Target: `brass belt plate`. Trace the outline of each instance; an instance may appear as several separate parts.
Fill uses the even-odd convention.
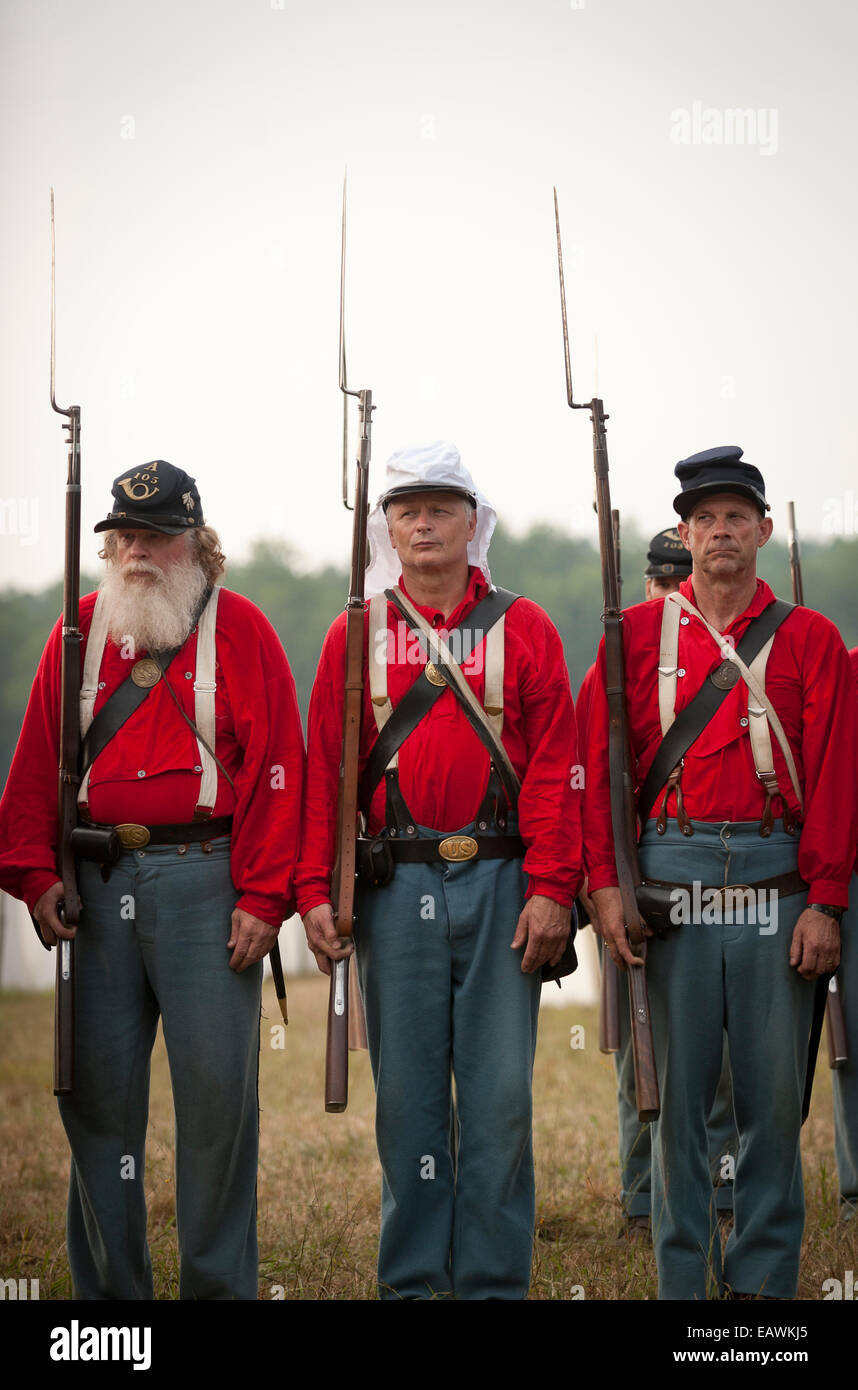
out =
[[[150,830],[142,825],[131,823],[122,823],[114,827],[124,848],[141,848],[150,842]]]
[[[135,685],[141,688],[151,688],[160,680],[162,672],[155,660],[147,657],[136,662],[131,671],[131,678]]]
[[[441,841],[438,847],[439,853],[445,860],[454,862],[470,860],[478,854],[478,843],[474,838],[467,836],[450,836]]]
[[[709,676],[712,682],[718,689],[729,690],[739,681],[741,673],[737,665],[732,660],[726,660]]]
[[[424,669],[424,674],[431,684],[438,686],[442,686],[447,684],[446,678],[433,662],[428,661]]]

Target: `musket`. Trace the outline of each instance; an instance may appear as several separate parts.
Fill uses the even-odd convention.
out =
[[[347,606],[343,732],[337,811],[337,854],[332,879],[331,897],[340,948],[349,946],[353,933],[358,817],[358,770],[363,704],[363,661],[365,604],[364,591],[369,500],[369,466],[371,447],[372,392],[368,389],[352,390],[347,386],[345,340],[346,191],[344,177],[342,223],[339,343],[339,387],[343,395],[343,504],[354,513],[350,582]],[[348,1079],[350,956],[332,963],[328,1013],[325,1086],[325,1111],[340,1112],[346,1109],[348,1097]],[[357,398],[359,405],[359,432],[353,507],[349,505],[347,471],[348,436],[347,415],[349,395]]]
[[[657,1119],[660,1106],[645,972],[646,942],[636,901],[636,888],[642,883],[637,844],[637,819],[626,708],[621,609],[612,524],[604,402],[595,396],[587,403],[574,402],[573,394],[558,202],[555,188],[554,199],[567,395],[569,408],[589,410],[591,416],[603,593],[609,732],[610,803],[617,872],[627,935],[632,953],[643,963],[628,970],[630,1020],[634,1060],[636,1101],[641,1122]]]
[[[601,987],[599,1021],[599,1049],[604,1054],[614,1054],[620,1052],[619,985],[619,971],[609,951],[605,948],[602,952],[601,965]],[[621,592],[622,584],[620,538],[620,512],[614,508],[611,513],[618,592]]]
[[[68,450],[61,671],[61,718],[58,795],[58,872],[63,884],[63,896],[56,908],[66,927],[78,927],[81,908],[71,836],[77,822],[77,798],[79,785],[81,654],[81,636],[79,621],[81,479],[80,464],[80,406],[58,407],[55,395],[55,257],[54,195],[51,189],[51,307],[50,396],[52,409],[66,418]],[[54,1095],[71,1094],[73,1087],[74,1051],[74,941],[60,937],[57,950],[54,1025]]]
[[[837,1069],[849,1060],[844,1012],[835,974],[829,982],[826,1005],[827,1043],[830,1068]],[[788,527],[788,547],[793,601],[796,605],[804,606],[804,600],[799,536],[796,529],[794,504],[791,500],[787,505]]]

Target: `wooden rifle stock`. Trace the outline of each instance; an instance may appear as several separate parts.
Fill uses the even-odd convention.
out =
[[[829,1064],[832,1069],[838,1068],[848,1061],[848,1055],[845,1020],[842,1003],[835,977],[831,980],[826,1004],[827,1038]],[[788,517],[788,546],[793,602],[804,607],[803,584],[801,566],[800,544],[796,529],[794,504],[791,500],[787,505]]]
[[[599,1050],[604,1054],[616,1054],[620,1049],[619,994],[619,972],[608,950],[604,946],[601,958],[601,984],[599,1026]]]
[[[59,408],[55,398],[55,258],[54,197],[51,189],[51,330],[50,397],[52,409],[67,418],[63,427],[68,433],[68,464],[66,494],[63,621],[61,665],[61,718],[59,760],[57,858],[59,875],[63,884],[63,897],[56,909],[67,927],[78,927],[81,909],[71,835],[77,823],[77,797],[79,785],[81,654],[81,634],[79,625],[80,531],[81,499],[80,448],[80,407]],[[63,1095],[72,1093],[74,1065],[74,941],[60,938],[57,949],[54,1022],[54,1094]]]
[[[337,854],[332,879],[332,906],[341,949],[351,944],[353,932],[358,822],[358,782],[360,739],[363,711],[363,657],[365,618],[365,577],[369,499],[369,464],[371,451],[372,391],[365,389],[354,391],[347,387],[345,336],[346,188],[344,178],[342,223],[339,346],[339,386],[343,396],[343,502],[347,509],[348,395],[358,397],[360,429],[353,508],[354,516],[349,594],[346,609],[347,613],[342,753],[340,765],[337,818]],[[348,1061],[350,1022],[350,956],[332,963],[327,1026],[325,1089],[325,1111],[344,1112],[348,1099]]]

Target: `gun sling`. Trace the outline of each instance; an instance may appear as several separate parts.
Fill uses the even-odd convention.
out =
[[[638,814],[642,825],[646,823],[661,791],[673,770],[703,730],[729,692],[729,688],[719,687],[713,678],[721,671],[720,665],[705,681],[692,701],[680,712],[657,750],[643,787],[639,801]],[[795,606],[778,598],[751,622],[736,649],[737,654],[748,666]]]

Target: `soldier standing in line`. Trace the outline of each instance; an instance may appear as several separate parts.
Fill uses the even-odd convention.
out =
[[[81,919],[78,929],[67,928],[59,912],[64,887],[57,876],[57,755],[59,746],[61,623],[55,627],[42,656],[0,810],[0,886],[28,904],[44,945],[76,935],[74,1086],[58,1103],[72,1153],[67,1222],[69,1260],[76,1299],[153,1299],[144,1179],[151,1053],[160,1017],[169,1059],[176,1119],[176,1189],[181,1299],[256,1300],[258,1287],[256,1196],[259,1115],[257,1089],[262,963],[291,909],[293,873],[298,851],[304,748],[294,682],[278,636],[253,603],[219,585],[225,562],[217,534],[205,524],[195,479],[160,459],[118,478],[113,486],[113,511],[94,528],[104,536],[105,575],[99,591],[81,599],[83,764],[79,798]]]
[[[756,553],[772,533],[762,474],[732,446],[697,453],[677,465],[679,533],[692,554],[693,571],[675,596],[626,610],[623,624],[633,773],[643,825],[639,856],[651,902],[664,902],[662,939],[650,939],[647,970],[662,1112],[653,1129],[653,1233],[662,1299],[704,1298],[728,1290],[739,1296],[795,1297],[804,1214],[799,1139],[817,977],[836,968],[840,954],[839,921],[847,902],[858,828],[855,709],[846,650],[834,625],[815,611],[783,605],[756,575]],[[603,646],[599,654],[588,729],[585,816],[586,861],[601,932],[617,964],[636,969],[626,934],[615,869],[607,777],[607,715]],[[723,1259],[713,1217],[706,1122],[718,1085],[727,1028],[740,1152],[734,1182],[734,1224]]]
[[[367,575],[364,704],[361,744],[361,801],[369,837],[358,843],[360,883],[353,934],[377,1098],[376,1131],[383,1178],[378,1278],[381,1299],[524,1299],[529,1288],[534,1224],[531,1088],[542,970],[557,965],[570,941],[570,908],[581,881],[580,819],[574,710],[560,637],[541,607],[491,586],[486,554],[496,518],[450,444],[400,451],[389,461],[386,489],[368,524],[373,560]],[[298,896],[310,947],[324,973],[341,954],[330,901],[342,728],[345,618],[338,618],[326,636],[310,707],[308,774]],[[435,634],[444,635],[478,709],[464,699],[450,666],[426,659]],[[451,1081],[455,1082],[459,1131],[456,1165],[451,1154]]]

